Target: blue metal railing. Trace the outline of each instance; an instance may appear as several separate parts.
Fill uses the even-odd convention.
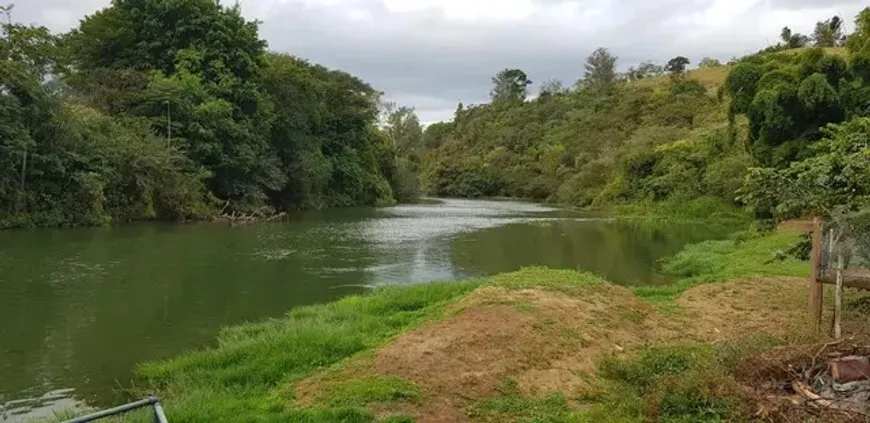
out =
[[[105,410],[66,421],[62,423],[85,423],[108,417],[115,416],[138,409],[151,406],[153,409],[153,419],[154,423],[168,423],[160,401],[158,397],[151,397],[146,399]]]

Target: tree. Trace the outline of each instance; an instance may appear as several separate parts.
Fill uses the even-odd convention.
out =
[[[835,47],[841,45],[845,39],[842,27],[842,21],[838,16],[834,16],[827,20],[817,22],[812,38],[816,47]]]
[[[561,81],[554,79],[550,79],[541,84],[539,91],[539,98],[545,99],[554,96],[565,94],[568,92]]]
[[[264,87],[274,105],[277,118],[272,126],[271,145],[280,161],[280,169],[288,181],[281,189],[270,192],[273,205],[280,209],[304,209],[356,205],[372,205],[391,202],[392,198],[390,183],[396,172],[396,147],[390,135],[374,128],[378,115],[379,95],[373,88],[361,80],[346,73],[325,68],[285,54],[268,54],[264,75]]]
[[[791,29],[787,26],[782,29],[780,37],[782,41],[781,48],[791,49],[804,47],[810,42],[810,38],[805,35],[797,33],[793,33]]]
[[[269,148],[270,125],[273,118],[271,106],[259,85],[262,75],[265,42],[258,37],[256,22],[245,21],[238,7],[227,8],[211,0],[142,0],[138,1],[116,1],[110,6],[84,19],[65,39],[76,72],[68,80],[80,93],[94,92],[94,85],[108,85],[107,96],[122,96],[122,104],[110,113],[129,114],[150,118],[159,134],[167,137],[166,115],[174,111],[178,118],[172,124],[173,139],[186,150],[193,160],[210,171],[209,187],[220,199],[231,200],[238,208],[252,207],[264,202],[268,191],[278,189],[284,181]],[[138,74],[136,85],[118,88],[116,75]]]
[[[788,44],[792,38],[792,30],[787,26],[785,26],[781,31],[780,37],[783,43]]]
[[[611,54],[606,48],[600,47],[593,52],[586,60],[583,79],[584,85],[598,89],[604,89],[613,86],[617,79],[616,68],[617,57]]]
[[[163,138],[155,137],[146,119],[131,117],[110,117],[77,103],[69,101],[66,90],[52,73],[61,70],[57,40],[45,28],[15,24],[10,19],[1,25],[4,36],[0,39],[0,119],[3,123],[0,137],[0,228],[12,226],[68,226],[102,224],[109,222],[159,218],[180,219],[203,216],[210,205],[202,181],[208,175],[194,166],[182,151]]]
[[[681,75],[685,72],[687,67],[690,63],[689,59],[683,56],[677,56],[677,57],[670,59],[663,69],[673,76],[677,76]]]
[[[391,139],[395,145],[398,158],[396,172],[391,182],[394,193],[399,201],[414,201],[419,197],[420,185],[419,177],[421,157],[423,145],[423,129],[418,117],[413,108],[403,106],[389,111],[384,124],[384,131]]]
[[[846,48],[854,60],[859,56],[865,56],[870,58],[870,7],[865,7],[855,18],[855,31],[846,38]]]
[[[638,80],[646,78],[660,76],[664,74],[664,70],[662,66],[657,65],[651,61],[645,61],[640,63],[637,67],[630,67],[626,74],[627,80]]]
[[[708,57],[704,57],[699,63],[699,67],[700,69],[704,69],[721,66],[721,62],[719,60]]]
[[[528,86],[532,84],[532,81],[528,79],[526,73],[519,69],[504,69],[491,79],[494,85],[490,95],[493,102],[521,102],[525,100],[527,96]]]

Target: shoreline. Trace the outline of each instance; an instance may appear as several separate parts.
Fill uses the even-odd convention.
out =
[[[283,318],[225,328],[215,346],[163,361],[145,363],[136,368],[140,388],[147,386],[165,395],[167,412],[173,421],[235,421],[239,418],[267,421],[358,421],[363,422],[520,421],[529,408],[554,421],[586,421],[599,411],[625,403],[643,403],[643,396],[611,402],[604,395],[613,376],[609,367],[632,366],[636,358],[663,347],[670,354],[709,354],[710,345],[737,341],[755,332],[786,338],[804,334],[789,323],[801,321],[805,293],[801,276],[808,274],[808,263],[792,259],[768,263],[772,251],[797,242],[798,233],[787,229],[772,233],[751,235],[691,245],[665,262],[665,268],[678,279],[668,286],[621,288],[589,273],[535,267],[482,279],[435,283],[417,286],[380,288],[367,295],[347,297],[331,303],[293,309]],[[742,308],[762,309],[757,319]],[[727,311],[706,313],[723,305]],[[585,398],[597,392],[605,399]],[[730,407],[719,414],[734,413]]]

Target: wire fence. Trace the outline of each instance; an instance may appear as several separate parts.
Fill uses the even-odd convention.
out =
[[[850,280],[866,280],[870,283],[870,229],[859,222],[855,223],[849,222],[825,222],[821,224],[822,238],[819,265],[819,277],[826,281],[835,280],[837,270],[842,265],[843,277]]]

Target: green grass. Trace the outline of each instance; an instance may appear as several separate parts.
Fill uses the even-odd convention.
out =
[[[216,347],[190,353],[170,360],[142,364],[136,372],[140,378],[166,394],[167,408],[174,422],[264,421],[269,422],[323,421],[372,422],[374,417],[358,408],[369,398],[376,401],[385,397],[413,397],[412,388],[382,381],[368,381],[342,387],[326,403],[326,408],[294,410],[273,391],[283,385],[297,381],[360,352],[373,349],[395,335],[438,315],[446,305],[460,298],[479,285],[480,280],[377,289],[371,295],[347,297],[331,303],[294,309],[284,318],[233,327],[221,332]]]
[[[640,202],[607,206],[605,210],[610,214],[632,219],[640,218],[683,222],[687,221],[700,220],[707,222],[735,221],[749,223],[750,217],[744,210],[728,204],[715,197],[701,197],[685,201]]]
[[[479,401],[471,405],[468,410],[469,417],[477,421],[490,422],[559,422],[568,421],[572,414],[565,397],[560,394],[555,393],[539,397],[528,398],[522,395],[516,381],[511,378],[505,378],[497,388],[497,396]]]
[[[366,378],[346,380],[329,384],[323,394],[317,398],[316,403],[330,407],[362,407],[370,404],[395,402],[418,403],[421,396],[420,389],[412,383],[404,379],[393,377],[368,377]]]
[[[596,389],[582,397],[568,399],[557,393],[534,397],[523,396],[513,378],[505,378],[497,389],[497,395],[472,404],[467,411],[473,420],[482,422],[551,423],[641,423],[653,421],[664,423],[713,423],[743,421],[747,416],[736,383],[729,375],[724,360],[712,345],[697,344],[656,347],[642,350],[634,356],[604,358],[599,365],[601,378]],[[584,405],[571,407],[571,403]]]
[[[809,275],[809,263],[792,258],[779,259],[776,257],[800,241],[800,233],[769,233],[736,236],[731,239],[718,241],[709,241],[687,246],[676,255],[668,258],[663,263],[663,270],[674,282],[668,285],[644,287],[637,287],[633,290],[639,297],[652,300],[671,300],[690,288],[702,284],[751,277],[804,277]]]
[[[520,290],[533,288],[563,292],[569,294],[575,294],[594,286],[599,286],[607,284],[605,280],[598,276],[588,272],[580,272],[572,270],[558,269],[553,269],[538,266],[524,268],[518,271],[496,275],[488,279],[487,285],[503,287],[510,290]]]

